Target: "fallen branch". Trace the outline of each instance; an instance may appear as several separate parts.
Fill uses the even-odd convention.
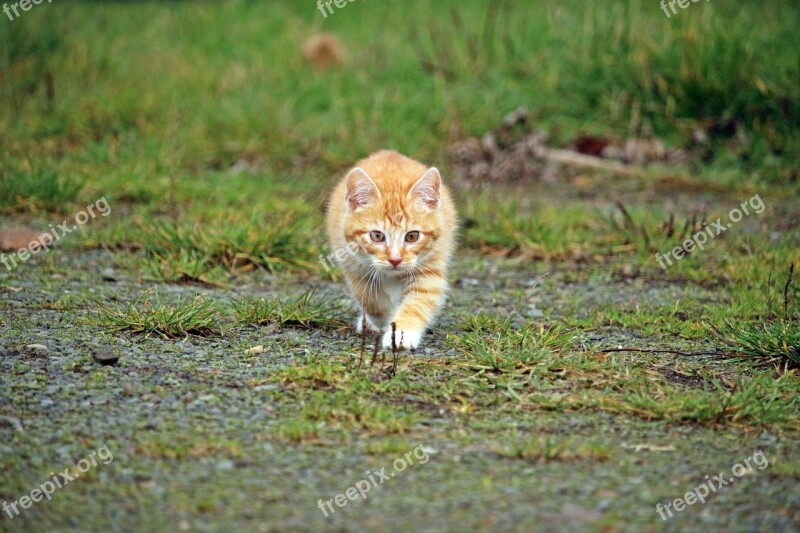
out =
[[[603,170],[622,176],[634,177],[648,181],[652,181],[652,176],[647,173],[644,168],[637,166],[584,154],[572,150],[556,149],[550,149],[543,147],[538,147],[534,151],[534,155],[549,162],[575,167]],[[683,176],[663,176],[657,179],[662,184],[675,187],[698,188],[718,192],[727,192],[726,187],[712,183],[702,183]]]
[[[612,161],[592,156],[569,150],[555,149],[544,149],[540,155],[544,159],[551,162],[572,166],[605,170],[624,176],[632,176],[642,178],[648,177],[645,171],[639,167],[630,166],[616,161]]]

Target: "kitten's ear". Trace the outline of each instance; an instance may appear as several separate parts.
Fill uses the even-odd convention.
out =
[[[374,182],[364,170],[359,167],[355,167],[349,173],[346,179],[346,194],[345,199],[347,204],[352,211],[368,205],[372,203],[380,197],[380,192]]]
[[[437,168],[431,167],[422,175],[414,185],[409,192],[409,197],[418,202],[430,210],[434,210],[438,208],[440,204],[441,192],[441,177]]]

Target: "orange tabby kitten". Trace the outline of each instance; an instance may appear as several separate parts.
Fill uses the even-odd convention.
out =
[[[333,191],[329,201],[327,216],[327,228],[331,246],[351,291],[363,311],[356,326],[360,333],[364,320],[368,329],[383,333],[383,347],[392,347],[391,323],[396,322],[396,345],[401,348],[416,349],[426,328],[441,307],[447,290],[446,269],[454,248],[457,219],[455,208],[436,168],[429,168],[396,152],[383,150],[373,154],[357,163]]]

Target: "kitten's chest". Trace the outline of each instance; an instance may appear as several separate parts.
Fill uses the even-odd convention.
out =
[[[407,280],[403,279],[390,278],[385,280],[383,287],[383,291],[391,302],[392,307],[396,308],[400,303],[406,290],[408,284]]]

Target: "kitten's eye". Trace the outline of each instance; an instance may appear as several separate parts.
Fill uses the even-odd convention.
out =
[[[407,233],[405,237],[405,241],[408,243],[414,243],[418,241],[420,236],[420,232],[418,231],[412,231]]]
[[[369,234],[372,241],[377,243],[384,242],[385,240],[385,236],[382,232],[374,230],[372,230]]]

